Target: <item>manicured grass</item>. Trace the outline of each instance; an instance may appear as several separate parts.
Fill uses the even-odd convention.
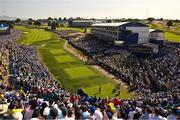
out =
[[[73,30],[79,32],[84,32],[85,29],[86,29],[88,33],[91,32],[91,28],[81,28],[69,27],[61,27],[63,28],[59,27],[56,29],[60,31],[63,30]]]
[[[169,41],[178,42],[180,42],[180,35],[177,35],[169,32],[165,32],[165,39]]]
[[[96,73],[91,70],[85,66],[81,66],[83,67],[77,67],[67,68],[65,69],[66,73],[68,73],[70,77],[74,79],[74,78],[89,77],[96,76]]]
[[[27,31],[30,33],[23,34],[21,39],[17,42],[20,44],[27,45],[34,45],[37,47],[40,59],[41,60],[43,61],[55,78],[55,79],[59,80],[64,88],[71,91],[71,92],[76,93],[77,89],[81,88],[87,93],[90,95],[96,95],[102,97],[114,97],[115,95],[112,91],[118,83],[108,78],[101,73],[90,66],[86,65],[81,61],[68,52],[63,48],[64,42],[64,41],[59,39],[57,36],[50,32],[39,30],[30,29],[23,27],[17,27],[15,28],[23,31]],[[135,96],[135,94],[133,93],[128,93],[128,91],[123,85],[121,88],[121,96],[118,97],[127,98],[131,98]],[[98,91],[100,84],[102,88],[102,92],[98,95]]]
[[[51,50],[49,51],[53,54],[60,54],[67,53],[63,50]]]
[[[75,62],[76,60],[72,57],[69,55],[58,55],[60,56],[55,56],[55,59],[60,63],[66,63]]]
[[[39,41],[37,42],[44,41],[54,38],[53,37],[53,36],[51,32],[45,32],[46,34],[45,33],[44,35],[44,30],[32,29],[28,29],[25,27],[17,26],[19,27],[15,27],[15,28],[20,30],[23,31],[23,35],[24,34],[20,40],[17,42],[19,43],[27,45],[29,45],[33,43]]]

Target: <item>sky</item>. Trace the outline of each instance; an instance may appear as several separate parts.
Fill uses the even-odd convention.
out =
[[[55,17],[68,17],[66,18],[73,17],[95,18],[143,18],[152,17],[156,18],[175,19],[180,19],[180,0],[0,0],[0,16],[4,15],[13,17],[24,18],[35,18],[33,19],[42,18],[46,18],[50,16],[54,18]]]

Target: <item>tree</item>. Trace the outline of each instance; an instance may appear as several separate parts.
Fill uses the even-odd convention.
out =
[[[173,24],[172,20],[169,20],[167,23],[168,28],[169,27],[174,25]]]
[[[64,26],[65,25],[61,23],[60,25],[61,29],[62,31],[62,29]]]
[[[155,19],[152,17],[146,19],[150,22],[150,23],[154,21]]]
[[[133,22],[139,22],[141,20],[137,19],[133,19]]]
[[[163,18],[160,18],[160,21],[163,21]]]
[[[9,23],[9,28],[12,29],[14,28],[13,24],[10,22]]]
[[[134,20],[130,18],[127,19],[128,22],[132,22]]]
[[[58,21],[62,21],[62,19],[63,18],[59,17]]]
[[[48,17],[48,20],[53,20],[53,18],[52,17]]]
[[[110,20],[106,20],[107,23],[112,23],[112,20],[108,19]]]
[[[33,19],[31,18],[28,19],[29,21],[33,21]]]
[[[63,20],[66,21],[67,21],[67,18],[65,16]]]
[[[52,22],[50,21],[48,21],[48,26],[51,26]]]
[[[113,22],[121,22],[121,19],[114,19]]]
[[[21,20],[22,19],[18,18],[14,21],[16,22],[20,22]]]
[[[73,20],[73,18],[69,18],[68,22],[69,26],[72,26]]]
[[[52,22],[51,25],[51,30],[56,30],[56,27],[59,27],[59,23],[57,22]]]
[[[51,22],[51,30],[56,30],[56,25],[54,21],[52,24]]]
[[[40,26],[41,24],[41,22],[37,21],[36,22],[35,20],[34,25]]]
[[[28,20],[28,25],[32,25],[33,24],[33,20],[34,19],[30,18]]]
[[[175,21],[174,19],[174,22],[179,23],[180,21],[180,20],[176,19]]]

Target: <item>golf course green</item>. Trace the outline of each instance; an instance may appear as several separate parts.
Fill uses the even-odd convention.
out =
[[[59,80],[64,88],[76,94],[77,90],[77,89],[82,88],[87,94],[92,96],[95,95],[101,97],[114,97],[116,93],[112,93],[112,91],[118,84],[117,82],[108,78],[98,71],[90,66],[85,64],[77,58],[63,48],[65,41],[58,38],[54,33],[42,30],[35,29],[31,29],[21,26],[16,26],[15,29],[23,31],[23,32],[22,36],[20,40],[18,40],[18,44],[27,45],[31,45],[36,46],[36,47],[38,51],[39,59],[47,66],[49,70],[53,75],[55,79]],[[131,98],[135,96],[135,94],[133,93],[129,93],[127,89],[123,85],[121,88],[121,94],[117,97],[126,98]],[[100,85],[102,89],[100,94],[99,92],[98,94]]]

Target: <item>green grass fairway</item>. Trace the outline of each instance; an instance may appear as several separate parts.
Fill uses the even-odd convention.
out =
[[[57,80],[59,80],[64,88],[71,91],[71,92],[76,93],[77,89],[81,88],[90,95],[96,95],[102,97],[113,97],[115,96],[114,92],[112,95],[112,90],[117,84],[116,82],[106,77],[102,74],[90,66],[86,65],[81,61],[68,52],[63,48],[64,42],[64,41],[59,39],[56,35],[50,32],[45,31],[41,30],[30,29],[23,27],[15,27],[15,28],[23,31],[28,33],[22,35],[22,37],[18,42],[19,44],[28,45],[32,45],[36,46],[38,50],[38,54],[41,60],[45,63],[49,70]],[[135,94],[133,93],[128,93],[128,91],[125,87],[121,87],[121,96],[118,97],[127,98],[131,98],[135,96]],[[98,95],[98,89],[101,84],[102,88],[102,93]]]
[[[33,29],[29,30],[31,29],[26,29],[25,27],[21,27],[19,26],[15,28],[19,29],[25,33],[22,34],[26,34],[22,36],[22,37],[18,42],[22,44],[29,45],[34,42],[38,41],[41,42],[39,41],[43,41],[47,40],[52,39],[52,33],[50,32],[46,32],[46,33],[45,35],[43,30]]]
[[[65,69],[66,73],[67,73],[71,76],[70,77],[74,79],[75,78],[87,77],[96,76],[96,74],[91,70],[85,66],[81,66],[83,67],[79,67],[67,68]]]
[[[177,35],[173,33],[167,32],[165,32],[165,39],[169,41],[180,42],[180,35]]]
[[[74,58],[68,55],[62,55],[60,56],[55,56],[55,58],[59,63],[63,63],[74,62],[76,61]]]
[[[84,32],[85,29],[88,30],[85,32],[90,33],[91,32],[91,28],[83,28],[71,27],[61,27],[63,28],[59,27],[56,29],[60,31],[63,30],[71,30],[79,32]]]
[[[58,50],[54,49],[56,50],[51,50],[49,51],[53,54],[62,54],[66,52],[63,50]]]

